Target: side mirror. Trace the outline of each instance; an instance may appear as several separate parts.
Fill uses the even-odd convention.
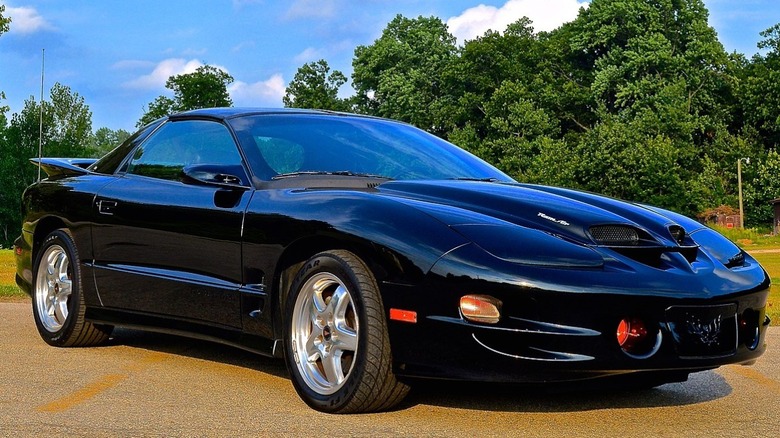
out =
[[[239,165],[234,166],[228,165],[199,164],[185,167],[182,171],[183,174],[182,181],[186,183],[198,184],[233,189],[243,190],[250,189],[249,185],[245,181],[246,179],[244,169]],[[238,175],[244,175],[243,178]]]

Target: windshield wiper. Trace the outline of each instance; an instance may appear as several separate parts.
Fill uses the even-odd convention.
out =
[[[471,177],[457,177],[455,178],[449,178],[450,180],[465,181],[487,182],[497,182],[500,180],[494,177],[481,178]]]
[[[380,175],[347,171],[299,171],[297,172],[292,172],[279,174],[271,178],[275,180],[292,177],[317,175],[336,176],[343,176],[367,178],[376,178],[390,180],[393,178]]]

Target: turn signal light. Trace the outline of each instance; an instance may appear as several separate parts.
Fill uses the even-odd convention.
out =
[[[484,295],[466,295],[460,298],[460,310],[463,317],[470,321],[483,323],[494,324],[500,321],[500,310],[502,306],[502,302],[495,297]]]
[[[393,320],[411,323],[417,323],[417,312],[413,311],[394,308],[390,308],[389,312],[389,316],[391,320]]]

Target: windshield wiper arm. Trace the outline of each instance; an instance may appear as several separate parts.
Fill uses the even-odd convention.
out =
[[[330,176],[344,176],[368,178],[376,178],[390,180],[393,178],[380,175],[347,171],[299,171],[297,172],[290,172],[276,175],[271,179],[278,179],[301,176],[323,175]]]
[[[457,177],[455,178],[448,178],[452,180],[463,181],[467,181],[486,182],[497,182],[500,180],[494,177],[481,178],[473,177]]]

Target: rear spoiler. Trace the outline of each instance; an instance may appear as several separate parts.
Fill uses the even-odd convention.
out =
[[[92,173],[86,168],[98,160],[91,158],[52,158],[46,157],[44,158],[31,158],[29,161],[37,166],[39,165],[50,177],[59,176],[75,176]]]

